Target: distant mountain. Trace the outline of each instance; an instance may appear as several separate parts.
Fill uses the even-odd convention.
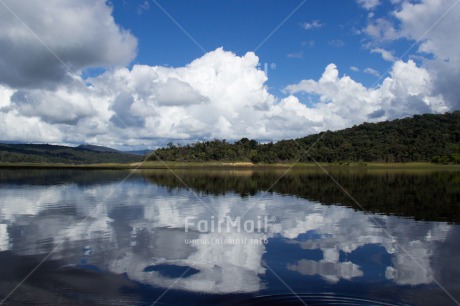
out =
[[[152,151],[153,150],[146,149],[144,150],[136,150],[126,151],[122,151],[123,153],[130,154],[145,156],[149,155]]]
[[[152,150],[147,149],[141,150],[137,150],[121,151],[108,147],[94,145],[86,144],[82,144],[77,147],[77,148],[94,151],[101,152],[115,152],[125,154],[138,155],[143,156],[147,156]]]
[[[60,146],[45,144],[10,144],[0,143],[0,163],[53,163],[76,164],[116,163],[125,163],[138,162],[142,160],[141,156],[123,153],[113,149],[95,146],[90,146],[91,150],[87,147],[74,147]]]
[[[107,147],[94,145],[88,144],[81,144],[76,148],[83,149],[100,152],[118,152],[123,153],[115,149]]]

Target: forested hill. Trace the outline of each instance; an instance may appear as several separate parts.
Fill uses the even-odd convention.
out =
[[[138,156],[130,154],[125,154],[112,149],[114,151],[101,151],[99,147],[94,146],[90,147],[72,147],[42,144],[0,144],[0,162],[15,163],[53,163],[76,164],[116,163],[120,163],[137,162],[142,160],[142,158]],[[95,148],[99,150],[94,150]]]
[[[418,161],[444,163],[460,163],[460,110],[452,113],[419,115],[409,118],[377,123],[366,123],[346,129],[334,132],[328,131],[294,140],[285,140],[274,143],[259,144],[257,141],[244,138],[234,143],[230,143],[223,140],[206,141],[184,146],[171,144],[164,148],[158,149],[149,157],[153,160],[158,158],[169,161],[249,161],[257,163],[293,162],[291,161],[311,162],[309,155],[318,162],[413,162]]]

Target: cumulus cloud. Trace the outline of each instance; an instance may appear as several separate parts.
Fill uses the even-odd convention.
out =
[[[460,6],[458,1],[440,0],[426,0],[416,3],[407,2],[402,3],[401,8],[393,14],[400,21],[401,25],[400,34],[404,37],[413,40],[418,40],[421,42],[418,49],[419,53],[423,55],[428,53],[433,56],[425,58],[423,63],[433,76],[435,84],[435,88],[445,99],[449,103],[451,108],[460,109],[460,103],[458,98],[460,95],[460,88],[458,80],[460,79],[460,53],[457,51],[460,44],[460,37],[458,34],[458,26],[460,19]]]
[[[59,87],[56,91],[36,90],[20,90],[15,92],[11,98],[11,104],[14,105],[16,110],[24,116],[29,117],[38,117],[51,124],[57,123],[70,124],[76,124],[82,118],[87,117],[92,115],[94,111],[93,106],[87,95],[79,90],[68,87]]]
[[[371,48],[371,53],[377,53],[381,55],[383,59],[387,61],[394,62],[396,59],[392,53],[392,52],[386,50],[382,48],[373,48],[372,50]]]
[[[392,22],[386,19],[382,18],[377,18],[379,19],[374,20],[367,25],[363,32],[378,42],[395,40],[400,37],[399,32],[395,28]]]
[[[255,130],[259,128],[259,123],[263,129],[262,117],[265,109],[274,103],[275,99],[267,90],[264,84],[267,79],[265,73],[257,68],[259,62],[254,53],[250,52],[241,57],[220,48],[208,53],[184,67],[176,68],[169,68],[158,66],[135,65],[132,69],[122,68],[115,71],[111,71],[91,80],[98,93],[102,96],[106,96],[109,101],[115,101],[122,90],[125,93],[122,101],[117,100],[118,109],[112,109],[120,116],[140,116],[144,118],[143,128],[148,129],[152,137],[170,137],[178,139],[198,139],[203,137],[236,138],[242,135],[260,135]]]
[[[26,142],[47,142],[54,143],[61,142],[64,136],[57,126],[50,125],[42,121],[36,117],[27,117],[19,115],[17,111],[13,110],[14,111],[4,111],[0,112],[0,129],[2,132],[2,140],[8,140]]]
[[[219,138],[236,139],[244,136],[261,139],[283,138],[293,128],[286,119],[286,131],[276,129],[270,126],[268,114],[277,102],[276,98],[269,93],[265,85],[267,77],[259,67],[259,59],[252,51],[241,57],[220,48],[206,54],[184,67],[173,68],[158,66],[135,65],[130,69],[122,67],[107,71],[101,75],[85,80],[89,85],[85,86],[78,82],[59,85],[57,89],[27,89],[13,90],[6,87],[0,91],[5,98],[0,109],[14,121],[34,120],[46,126],[51,126],[60,132],[60,138],[51,137],[32,131],[28,138],[34,140],[42,138],[43,142],[91,142],[115,146],[126,145],[142,145],[163,144],[172,140],[197,140],[205,138]],[[5,128],[4,140],[12,139],[18,135]],[[299,129],[296,135],[304,135],[306,131]]]
[[[378,89],[369,89],[347,76],[340,77],[338,69],[334,64],[328,65],[319,81],[307,80],[286,87],[287,97],[280,99],[270,94],[266,86],[267,76],[259,68],[259,58],[251,51],[242,57],[219,48],[184,66],[175,68],[158,66],[135,65],[130,69],[122,67],[107,71],[101,75],[86,80],[89,86],[77,82],[59,85],[57,89],[25,89],[13,90],[3,86],[1,92],[7,99],[0,110],[5,122],[8,118],[9,125],[22,126],[19,130],[6,129],[5,140],[17,138],[24,139],[26,132],[31,140],[68,143],[89,142],[115,146],[164,144],[172,140],[181,141],[191,141],[214,138],[238,139],[244,136],[259,139],[278,139],[290,137],[300,137],[327,129],[335,130],[365,121],[390,119],[422,112],[441,112],[447,110],[441,99],[431,93],[432,81],[425,69],[417,67],[414,62],[396,62],[390,75]],[[308,107],[300,101],[303,92],[319,98],[312,107]]]
[[[80,0],[61,1],[55,0],[47,1],[45,6],[42,1],[34,0],[4,0],[0,6],[0,26],[2,30],[0,34],[0,83],[16,88],[20,87],[37,88],[53,86],[69,77],[74,73],[78,74],[84,69],[90,67],[108,67],[116,65],[127,65],[136,55],[137,41],[129,32],[122,29],[116,24],[111,14],[112,10],[104,1]]]
[[[421,61],[421,66],[429,73],[433,86],[433,93],[442,97],[449,109],[460,109],[460,102],[458,98],[460,91],[458,84],[460,77],[460,56],[457,51],[460,40],[457,30],[460,19],[460,6],[458,1],[442,0],[432,0],[412,1],[392,0],[391,3],[395,6],[394,10],[388,18],[370,19],[367,25],[361,32],[367,34],[372,40],[365,45],[370,48],[372,53],[379,53],[385,61],[395,61],[394,55],[380,46],[389,44],[398,39],[406,39],[413,42],[417,42],[417,56]]]
[[[118,68],[86,80],[90,85],[61,86],[55,90],[12,90],[5,87],[0,92],[9,99],[0,110],[4,120],[9,119],[9,125],[22,126],[23,132],[7,129],[5,135],[11,139],[30,132],[29,138],[53,142],[91,142],[115,146],[164,144],[172,140],[193,141],[212,138],[238,139],[244,136],[259,139],[278,139],[290,137],[298,137],[328,129],[335,130],[363,122],[390,119],[426,112],[443,112],[448,110],[440,97],[433,94],[432,80],[426,69],[417,67],[413,61],[396,61],[389,77],[385,79],[379,88],[368,88],[346,76],[341,77],[335,64],[328,64],[320,80],[306,80],[286,87],[287,98],[279,99],[270,94],[265,84],[267,77],[259,68],[259,59],[252,51],[241,57],[219,48],[184,66],[175,68],[157,66],[135,65],[131,68]],[[309,94],[318,98],[311,108],[301,102],[302,94]]]
[[[427,70],[416,66],[412,60],[407,62],[399,61],[395,62],[389,75],[378,88],[367,88],[347,76],[340,77],[336,65],[332,64],[328,65],[319,81],[311,80],[304,80],[297,84],[286,86],[285,91],[293,95],[305,93],[319,95],[319,101],[313,108],[307,109],[311,116],[322,118],[320,129],[343,128],[358,122],[391,119],[419,113],[436,112],[442,113],[449,110],[442,99],[433,92],[433,82]]]
[[[269,93],[265,85],[267,78],[264,72],[258,68],[259,61],[256,55],[250,52],[241,57],[220,48],[197,59],[185,67],[173,68],[158,66],[135,65],[130,69],[121,67],[109,70],[101,75],[86,80],[87,86],[77,81],[58,84],[56,88],[34,89],[13,89],[7,86],[2,86],[0,91],[2,99],[0,113],[3,117],[3,124],[16,126],[25,125],[23,133],[15,132],[15,129],[5,128],[4,140],[24,139],[23,134],[30,133],[28,137],[29,141],[56,142],[87,142],[104,143],[108,145],[133,144],[151,146],[154,139],[180,139],[195,140],[212,137],[235,139],[243,135],[255,138],[270,138],[275,134],[267,129],[266,112],[276,103],[276,98]],[[43,126],[43,128],[28,129],[31,124]],[[47,129],[49,133],[41,133]],[[283,134],[279,131],[278,138]],[[60,133],[50,133],[54,130]]]

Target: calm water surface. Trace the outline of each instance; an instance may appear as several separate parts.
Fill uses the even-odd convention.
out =
[[[348,195],[327,176],[320,172],[290,172],[275,184],[282,172],[277,171],[216,171],[178,170],[173,174],[167,171],[14,170],[0,170],[0,299],[6,305],[234,305],[318,305],[324,302],[363,305],[413,304],[418,305],[458,305],[460,295],[460,172],[415,172],[379,171],[332,172],[332,176],[344,187]]]

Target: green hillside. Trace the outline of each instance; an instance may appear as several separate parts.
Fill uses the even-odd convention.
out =
[[[257,163],[295,162],[293,161],[310,162],[314,159],[319,162],[417,162],[460,163],[460,111],[450,113],[417,115],[413,117],[378,123],[366,123],[346,129],[334,132],[328,131],[294,140],[285,140],[274,143],[259,144],[257,141],[244,138],[234,143],[230,143],[223,140],[206,141],[184,146],[171,144],[166,148],[157,149],[150,159],[153,160],[160,159],[168,161],[249,161]]]
[[[99,151],[93,150],[83,147],[76,147],[78,148],[43,144],[0,144],[0,163],[53,163],[76,164],[116,163],[123,163],[136,162],[142,159],[138,156],[115,152]]]

